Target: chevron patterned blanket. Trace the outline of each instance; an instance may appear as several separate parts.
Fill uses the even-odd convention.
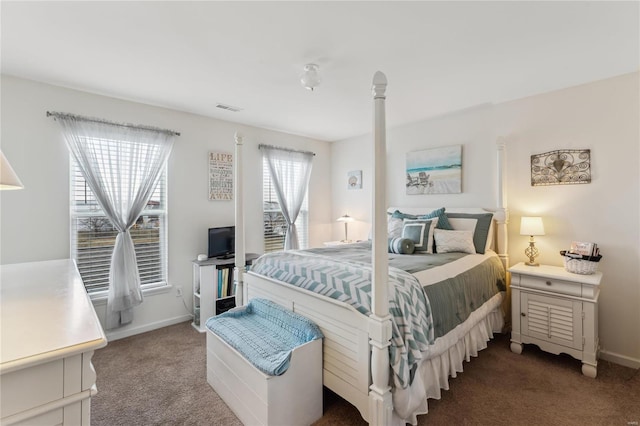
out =
[[[250,271],[298,286],[349,304],[365,315],[371,314],[371,295],[372,269],[370,264],[351,260],[348,261],[301,251],[274,252],[263,256],[253,263]],[[392,317],[392,337],[389,352],[395,387],[406,388],[410,383],[419,360],[428,355],[429,346],[434,342],[434,329],[430,304],[423,288],[414,276],[402,270],[390,267],[389,278],[389,310]]]

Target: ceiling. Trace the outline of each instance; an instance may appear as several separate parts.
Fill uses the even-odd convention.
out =
[[[372,115],[371,82],[374,72],[381,69],[389,79],[387,118],[390,127],[481,105],[506,101],[636,71],[639,66],[639,2],[418,2],[330,2],[242,2],[176,2],[154,1],[132,2],[4,2],[0,4],[1,24],[1,72],[6,74],[85,91],[329,141],[338,140],[370,132]],[[319,64],[322,83],[314,92],[303,89],[299,81],[305,63]],[[242,108],[238,113],[215,108],[220,103]]]

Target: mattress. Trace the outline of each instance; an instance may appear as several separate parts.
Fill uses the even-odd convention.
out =
[[[394,388],[406,388],[411,384],[420,361],[430,357],[432,347],[436,339],[444,335],[467,320],[473,311],[483,305],[504,289],[505,271],[496,254],[488,250],[484,255],[456,253],[438,254],[389,255],[389,308],[392,319],[392,339],[390,349],[390,362],[393,372]],[[270,277],[348,303],[365,315],[371,314],[371,255],[369,242],[328,248],[308,250],[296,250],[267,254],[253,263],[252,272]],[[395,266],[411,270],[411,274]]]

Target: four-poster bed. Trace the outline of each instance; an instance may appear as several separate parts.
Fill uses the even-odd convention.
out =
[[[426,398],[440,398],[440,388],[448,389],[448,377],[462,371],[462,362],[483,349],[494,331],[499,331],[503,325],[501,305],[503,292],[492,295],[460,324],[435,340],[429,350],[430,355],[412,368],[412,384],[405,389],[391,388],[395,378],[390,376],[390,346],[392,342],[392,317],[389,310],[388,214],[386,193],[386,165],[385,93],[387,82],[383,73],[377,71],[373,80],[374,110],[374,165],[371,258],[370,272],[371,284],[369,315],[364,315],[350,304],[253,272],[245,272],[244,251],[244,220],[242,186],[242,137],[236,133],[235,199],[236,203],[236,306],[242,305],[252,298],[259,297],[274,301],[314,321],[321,329],[325,337],[323,347],[323,384],[358,408],[363,418],[371,424],[382,425],[408,422],[416,424],[416,415],[428,412]],[[507,221],[504,175],[504,144],[499,140],[497,159],[497,206],[493,211],[490,250],[469,255],[453,263],[468,263],[468,269],[493,257],[503,271],[508,266],[506,225]],[[433,269],[440,280],[452,279],[461,272],[446,265]],[[464,214],[486,213],[486,209],[456,209]],[[431,209],[423,208],[404,211],[418,214],[429,213]],[[429,279],[426,274],[419,282],[422,286]]]

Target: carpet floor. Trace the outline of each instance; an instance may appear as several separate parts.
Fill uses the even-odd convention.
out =
[[[508,335],[496,335],[489,347],[463,366],[465,371],[450,381],[450,390],[444,391],[441,400],[429,400],[429,413],[418,417],[419,425],[607,425],[638,426],[640,419],[640,371],[600,360],[596,380],[581,375],[581,363],[567,355],[551,355],[532,345],[526,345],[521,356],[510,352]],[[206,382],[205,361],[205,338],[187,322],[112,342],[96,352],[93,361],[97,374],[98,393],[92,400],[92,426],[185,425],[242,425],[233,413]],[[325,388],[323,416],[315,425],[365,425],[357,409]]]

